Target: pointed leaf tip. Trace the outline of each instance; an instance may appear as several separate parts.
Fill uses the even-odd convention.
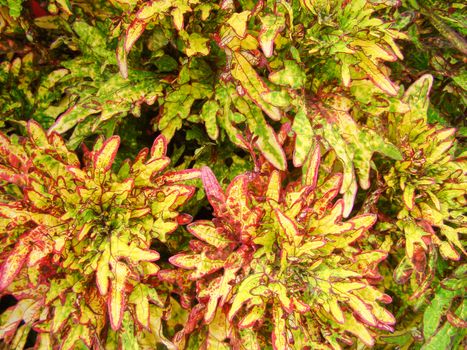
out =
[[[166,138],[164,135],[160,134],[154,141],[150,152],[151,158],[160,158],[166,155],[167,149],[167,143],[168,143]]]
[[[41,125],[37,122],[32,119],[28,121],[27,126],[28,133],[30,137],[36,146],[41,147],[45,147],[49,145],[48,139],[46,134],[44,130]]]
[[[223,191],[221,187],[218,182],[216,177],[210,168],[204,165],[201,169],[201,177],[206,194],[207,197],[210,203],[217,213],[221,210],[220,205],[224,204],[226,199]]]
[[[105,141],[101,148],[96,154],[94,158],[94,169],[102,170],[106,173],[110,169],[112,165],[118,150],[120,143],[120,138],[118,135],[114,135]]]

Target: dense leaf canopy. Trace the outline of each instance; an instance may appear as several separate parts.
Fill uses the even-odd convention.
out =
[[[467,23],[465,3],[454,0],[33,0],[0,0],[0,349],[106,349],[235,350],[388,349],[459,349],[467,346],[466,255],[467,154],[465,146]]]

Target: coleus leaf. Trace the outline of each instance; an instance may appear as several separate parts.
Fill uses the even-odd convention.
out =
[[[110,170],[118,150],[120,143],[120,138],[117,136],[113,136],[105,141],[100,150],[95,153],[94,160],[94,169],[104,172],[104,173]]]
[[[83,96],[79,101],[72,105],[63,113],[59,117],[53,125],[48,130],[49,136],[52,132],[63,133],[74,128],[72,135],[67,141],[67,145],[72,149],[76,148],[84,138],[93,133],[95,133],[105,126],[109,126],[112,121],[115,122],[117,117],[123,116],[129,113],[138,115],[140,107],[143,103],[153,104],[158,97],[162,95],[162,86],[160,80],[156,79],[153,73],[141,71],[130,71],[128,80],[124,78],[118,72],[112,75],[104,74],[97,76],[92,76],[92,84],[96,86],[92,94]],[[70,62],[70,73],[64,81],[76,79],[82,79],[83,72],[78,71],[80,70],[78,62]]]
[[[7,257],[4,261],[0,269],[1,273],[0,278],[0,292],[9,286],[13,281],[22,268],[24,264],[28,263],[31,259],[31,252],[33,255],[33,262],[35,262],[34,256],[38,254],[35,253],[35,248],[32,244],[36,244],[39,246],[44,244],[44,236],[47,234],[43,227],[39,226],[26,232],[21,236],[13,249],[9,253]],[[39,255],[38,260],[42,259],[44,256]]]
[[[208,135],[211,139],[216,140],[219,134],[219,130],[217,124],[216,116],[219,109],[219,106],[216,101],[211,101],[211,100],[206,102],[203,106],[201,113],[201,118],[204,120],[206,129]]]
[[[229,320],[232,320],[235,315],[240,309],[245,302],[255,297],[251,292],[254,288],[261,284],[261,282],[264,277],[264,275],[260,273],[255,274],[251,275],[244,279],[238,289],[243,293],[239,293],[234,297],[228,316]]]
[[[197,279],[204,276],[212,273],[220,269],[224,266],[223,262],[219,260],[214,260],[210,259],[204,255],[177,254],[169,259],[170,263],[176,266],[187,269],[191,269],[195,270],[190,275],[190,279]]]
[[[360,128],[351,117],[346,113],[338,111],[333,113],[338,122],[325,126],[323,132],[325,139],[335,152],[344,165],[344,172],[343,185],[340,192],[344,194],[345,208],[344,217],[347,217],[352,209],[357,189],[357,181],[355,171],[358,175],[359,184],[363,189],[367,189],[370,184],[369,179],[371,158],[374,152],[378,152],[394,159],[401,159],[401,153],[397,148],[371,129],[364,128]]]
[[[220,232],[211,221],[197,221],[187,226],[188,231],[193,235],[199,239],[217,248],[225,248],[231,241]]]
[[[259,43],[266,57],[271,57],[273,54],[273,49],[274,41],[277,36],[285,27],[285,18],[280,15],[267,15],[260,18],[262,23],[261,31],[258,38],[259,39]]]
[[[120,345],[122,349],[138,349],[139,347],[137,339],[135,332],[134,325],[132,317],[128,311],[124,313],[122,324],[122,332],[120,338]]]
[[[272,73],[268,76],[270,81],[276,84],[290,87],[294,89],[300,88],[304,86],[306,81],[306,74],[297,62],[292,60],[285,60],[283,69]]]
[[[28,129],[32,132],[13,148],[10,142],[1,143],[30,164],[23,175],[28,185],[17,189],[18,196],[10,198],[11,203],[0,205],[0,227],[13,227],[16,241],[2,234],[0,240],[4,253],[1,263],[2,274],[0,278],[3,292],[14,293],[18,300],[32,300],[30,311],[22,314],[18,322],[25,321],[25,330],[33,325],[41,335],[37,341],[47,345],[59,338],[61,346],[72,348],[84,343],[88,347],[95,341],[105,342],[101,332],[108,334],[112,330],[121,333],[123,319],[130,314],[131,320],[126,320],[124,327],[134,327],[135,323],[147,330],[151,328],[151,319],[147,320],[147,306],[161,308],[162,304],[155,287],[149,281],[157,278],[158,267],[152,261],[159,259],[159,253],[149,248],[155,236],[163,241],[163,235],[190,221],[176,210],[194,194],[194,188],[177,182],[198,178],[201,174],[199,170],[160,174],[169,161],[165,154],[167,149],[165,137],[158,137],[150,150],[142,150],[134,162],[128,162],[117,175],[111,171],[120,141],[118,136],[98,140],[92,150],[84,148],[83,165],[56,133],[46,134],[38,124],[31,122]],[[19,166],[18,157],[5,157],[1,155],[0,166],[11,168]],[[146,298],[135,306],[135,298]],[[38,318],[44,310],[48,310],[41,319]]]
[[[296,134],[294,153],[293,156],[294,166],[298,167],[302,165],[307,155],[311,148],[310,141],[313,137],[313,133],[312,128],[307,116],[306,109],[302,107],[296,114],[293,122],[292,129]]]
[[[393,96],[397,95],[398,89],[396,85],[388,79],[374,63],[365,55],[361,53],[356,53],[360,60],[359,66],[367,73],[369,78],[372,80],[375,85],[388,94]]]
[[[110,293],[108,301],[108,306],[110,322],[111,326],[113,330],[117,330],[121,327],[125,308],[126,304],[125,285],[127,279],[131,272],[127,265],[121,262],[116,262],[113,267],[112,272],[114,276],[111,282],[110,287]]]
[[[273,313],[274,326],[272,334],[272,344],[274,350],[286,350],[288,347],[287,334],[285,316],[283,311],[281,307],[277,304],[275,304],[272,311]]]
[[[462,321],[465,317],[465,301],[458,305],[454,302],[455,298],[463,298],[465,291],[465,283],[462,278],[465,273],[465,265],[461,265],[456,269],[452,275],[444,280],[440,286],[436,289],[434,297],[429,305],[424,312],[423,317],[423,331],[425,342],[423,348],[427,349],[437,346],[457,346],[465,336],[465,326]],[[442,325],[444,315],[447,315],[447,321]],[[456,318],[460,322],[455,322]]]
[[[246,103],[242,105],[240,102],[237,106],[248,118],[247,120],[249,127],[257,138],[256,144],[263,154],[277,169],[284,170],[287,166],[285,153],[280,143],[277,135],[272,127],[266,123],[266,121],[260,109],[254,105]]]
[[[197,33],[191,33],[187,38],[188,47],[185,50],[188,57],[195,56],[193,55],[199,54],[204,55],[202,56],[208,55],[210,50],[209,45],[206,44],[209,42],[209,39],[204,37],[201,35]]]
[[[270,105],[263,101],[262,94],[270,91],[267,86],[242,53],[233,52],[233,67],[231,71],[232,76],[240,83],[245,91],[253,101],[259,107],[273,120],[278,120],[282,117],[279,109]]]
[[[242,38],[245,37],[247,28],[247,22],[251,14],[251,11],[242,11],[244,12],[237,13],[233,13],[227,21],[227,22],[232,28],[238,36]]]
[[[272,326],[271,341],[277,348],[285,348],[299,339],[299,335],[311,330],[312,325],[293,318],[298,313],[304,317],[316,317],[328,326],[340,332],[350,331],[369,345],[375,342],[367,327],[391,330],[396,319],[377,302],[388,302],[388,297],[370,284],[377,264],[388,255],[380,252],[364,251],[359,261],[357,251],[350,246],[377,221],[375,215],[367,214],[354,217],[346,222],[342,222],[343,200],[334,201],[341,185],[341,176],[329,176],[325,182],[319,182],[320,149],[314,146],[305,162],[309,168],[303,171],[305,179],[291,182],[283,190],[281,181],[285,176],[265,162],[257,164],[258,170],[251,174],[243,174],[236,177],[224,193],[211,170],[202,168],[203,183],[216,217],[208,227],[213,232],[206,237],[204,232],[200,235],[201,239],[190,242],[193,252],[178,254],[168,260],[182,269],[193,270],[189,276],[197,281],[197,297],[205,322],[212,322],[216,312],[225,312],[234,329],[252,327],[264,330],[264,318],[271,312],[281,316]],[[259,213],[249,231],[249,239],[243,239],[244,221],[254,210]],[[296,279],[305,281],[321,296],[318,300],[302,290]],[[219,243],[218,232],[226,233],[229,243]],[[329,314],[336,319],[331,326]],[[200,221],[204,231],[206,221]],[[293,333],[296,328],[302,330],[297,334]],[[234,253],[228,250],[236,246]]]
[[[212,171],[209,167],[206,166],[201,169],[201,177],[206,193],[207,198],[214,209],[217,215],[222,215],[226,199],[224,193],[217,180],[217,179]]]
[[[3,263],[1,268],[0,283],[0,291],[2,291],[10,285],[23,266],[26,262],[31,249],[29,245],[21,241],[16,244],[15,248],[11,251],[7,259]]]
[[[458,176],[462,173],[463,166],[460,161],[446,154],[454,143],[453,129],[427,125],[427,118],[429,102],[429,93],[433,83],[433,77],[429,75],[423,75],[408,88],[403,97],[403,101],[410,105],[410,110],[402,114],[395,114],[391,116],[389,127],[391,136],[404,153],[404,159],[396,162],[385,178],[389,190],[401,196],[397,225],[403,230],[405,237],[406,254],[420,274],[422,270],[417,262],[417,256],[424,256],[429,249],[431,245],[437,246],[443,258],[455,261],[459,260],[461,256],[457,249],[466,254],[456,231],[462,232],[463,222],[461,216],[454,214],[459,204],[446,199],[442,194],[444,188],[454,186],[462,186],[464,179]],[[406,281],[410,275],[410,269],[401,261],[400,266],[395,273],[401,276],[400,281]],[[460,198],[458,194],[452,193],[453,198]],[[446,225],[444,220],[449,220],[450,224]],[[448,240],[442,240],[441,236],[445,236]],[[442,235],[437,234],[438,230]]]

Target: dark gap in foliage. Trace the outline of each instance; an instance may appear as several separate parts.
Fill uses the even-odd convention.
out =
[[[229,157],[225,159],[225,163],[229,168],[233,163],[233,159],[230,157]]]
[[[132,116],[128,116],[121,119],[116,127],[114,134],[120,135],[121,142],[114,166],[116,170],[124,160],[127,159],[133,160],[141,149],[146,147],[150,149],[154,141],[157,136],[155,132],[149,127],[150,121],[154,114],[155,107],[144,104],[141,107],[141,115],[138,117]]]
[[[198,213],[194,216],[193,221],[202,220],[209,220],[211,219],[213,215],[211,206],[204,206],[197,212]]]
[[[8,295],[3,295],[0,299],[0,313],[2,313],[7,309],[12,306],[14,306],[17,302],[16,297],[15,299],[12,295],[6,294]]]
[[[156,262],[159,264],[171,264],[169,263],[169,259],[173,254],[173,252],[171,252],[168,246],[159,240],[158,239],[154,239],[151,245],[151,248],[155,250],[159,253],[160,257],[158,261]]]
[[[25,349],[33,348],[36,343],[37,338],[38,334],[34,329],[31,329],[28,334],[27,339],[26,337]]]

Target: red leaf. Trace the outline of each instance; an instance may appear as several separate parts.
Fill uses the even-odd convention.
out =
[[[467,328],[467,321],[466,321],[462,319],[451,311],[449,310],[446,315],[447,321],[453,326],[459,328]]]
[[[319,145],[315,145],[314,149],[311,150],[305,162],[304,170],[307,169],[303,177],[303,185],[307,185],[315,188],[317,183],[319,166],[320,166],[320,162],[321,154]]]
[[[200,178],[201,176],[201,171],[198,169],[188,169],[184,170],[176,171],[172,172],[168,172],[161,176],[154,181],[158,184],[170,184],[182,181],[186,181]]]
[[[193,218],[191,215],[187,214],[181,214],[177,216],[176,220],[179,225],[186,225],[192,222]]]
[[[46,16],[49,14],[45,9],[41,7],[40,3],[36,0],[32,0],[31,3],[31,7],[33,16],[31,17],[36,18]]]
[[[220,214],[222,213],[224,208],[226,199],[222,189],[219,184],[214,174],[209,167],[203,166],[201,170],[201,177],[206,194],[207,198],[209,201],[215,212],[216,216],[221,216]]]

